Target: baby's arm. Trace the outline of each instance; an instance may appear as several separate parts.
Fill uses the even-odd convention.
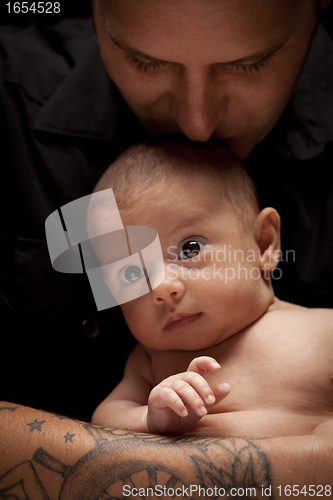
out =
[[[93,414],[91,424],[111,428],[130,430],[136,432],[149,432],[147,425],[147,403],[149,394],[153,387],[152,383],[151,364],[150,357],[141,345],[137,344],[128,358],[125,369],[123,379],[107,397],[96,409]]]
[[[194,425],[202,416],[206,415],[209,409],[223,399],[230,392],[230,386],[226,384],[221,384],[211,389],[203,376],[206,370],[217,371],[220,367],[213,358],[207,357],[195,358],[190,364],[186,372],[169,377],[153,388],[150,366],[150,358],[142,346],[138,344],[130,356],[127,362],[123,379],[110,395],[98,406],[93,415],[92,424],[107,427],[124,429],[139,432],[149,432],[165,434],[181,434]]]

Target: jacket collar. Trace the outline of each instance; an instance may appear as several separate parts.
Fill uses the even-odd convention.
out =
[[[34,131],[40,131],[86,139],[91,139],[105,141],[112,141],[116,139],[120,131],[120,124],[126,125],[126,129],[136,130],[139,136],[142,135],[142,126],[125,103],[118,90],[109,77],[104,67],[96,37],[93,36],[82,55],[61,84],[42,109],[33,127]]]

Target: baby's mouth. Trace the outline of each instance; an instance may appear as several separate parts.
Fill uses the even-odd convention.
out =
[[[173,331],[188,326],[198,319],[201,315],[203,313],[190,314],[180,313],[170,316],[169,318],[166,325],[165,329],[168,331]]]

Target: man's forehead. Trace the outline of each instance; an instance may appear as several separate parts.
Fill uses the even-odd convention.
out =
[[[263,58],[286,42],[290,37],[303,17],[300,9],[302,5],[311,3],[315,0],[230,0],[226,1],[214,0],[207,2],[202,0],[184,1],[173,0],[169,1],[141,0],[114,0],[106,4],[105,27],[110,37],[126,49],[158,60],[191,66],[209,65],[219,63],[231,63],[247,57],[255,59],[263,52]]]
[[[283,7],[284,5],[295,6],[299,6],[303,3],[311,0],[94,0],[94,3],[99,2],[102,7],[108,11],[112,11],[120,5],[126,10],[136,8],[139,10],[149,6],[149,8],[153,7],[162,11],[169,11],[177,14],[189,14],[192,16],[200,16],[205,13],[221,11],[222,12],[233,12],[237,8],[239,12],[243,7],[254,10],[261,9],[264,5],[268,8]],[[318,0],[312,0],[312,2],[316,2]]]

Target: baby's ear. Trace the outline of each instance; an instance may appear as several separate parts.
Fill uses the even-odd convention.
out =
[[[280,259],[280,227],[281,223],[279,214],[274,208],[268,207],[260,212],[255,221],[254,226],[254,236],[260,251],[260,256],[259,267],[261,270],[265,270],[269,272],[273,271],[277,266]]]

